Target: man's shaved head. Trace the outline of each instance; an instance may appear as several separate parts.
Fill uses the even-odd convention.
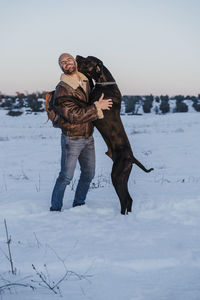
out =
[[[62,53],[59,57],[58,61],[60,66],[61,61],[65,59],[66,58],[70,57],[70,58],[74,59],[74,58],[71,54],[67,53]]]

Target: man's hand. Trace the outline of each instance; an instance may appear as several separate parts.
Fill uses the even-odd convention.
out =
[[[110,107],[111,109],[113,103],[112,100],[113,99],[103,99],[104,95],[103,92],[102,94],[98,101],[99,105],[102,110],[110,110]]]

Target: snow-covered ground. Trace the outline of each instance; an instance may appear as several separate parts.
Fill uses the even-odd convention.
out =
[[[47,300],[60,299],[59,295],[40,285],[41,280],[32,267],[33,263],[39,272],[43,271],[46,275],[48,283],[57,282],[66,273],[66,269],[72,271],[60,284],[60,289],[63,299],[80,300],[200,300],[200,161],[199,157],[200,149],[199,137],[200,125],[200,113],[186,113],[161,115],[121,116],[135,155],[146,167],[154,167],[154,172],[147,174],[134,165],[129,181],[129,189],[133,199],[133,212],[125,216],[120,215],[120,207],[118,198],[111,183],[110,176],[112,161],[105,155],[106,147],[99,133],[95,129],[96,162],[96,176],[87,197],[87,204],[81,207],[71,208],[76,184],[80,173],[78,165],[72,185],[66,189],[63,212],[49,212],[51,194],[60,166],[60,130],[52,128],[50,123],[46,123],[46,113],[16,117],[8,117],[5,111],[0,111],[0,255],[0,286],[6,283],[3,279],[13,282],[29,283],[33,280],[32,285],[37,288],[33,291],[29,288],[19,287],[2,293],[2,299],[11,300]],[[6,219],[11,240],[11,248],[14,266],[17,271],[16,275],[9,274],[10,266],[7,257],[7,249],[4,219]]]

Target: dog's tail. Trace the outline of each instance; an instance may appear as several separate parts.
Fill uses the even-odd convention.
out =
[[[134,163],[145,172],[148,173],[154,170],[154,168],[146,169],[142,163],[140,162],[133,156],[132,159],[132,163]]]

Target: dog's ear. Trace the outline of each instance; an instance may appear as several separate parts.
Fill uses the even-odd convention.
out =
[[[103,70],[103,63],[102,62],[98,62],[98,64],[96,66],[96,73],[98,74],[102,74]]]
[[[79,55],[78,55],[77,54],[75,60],[85,59],[81,56]]]

